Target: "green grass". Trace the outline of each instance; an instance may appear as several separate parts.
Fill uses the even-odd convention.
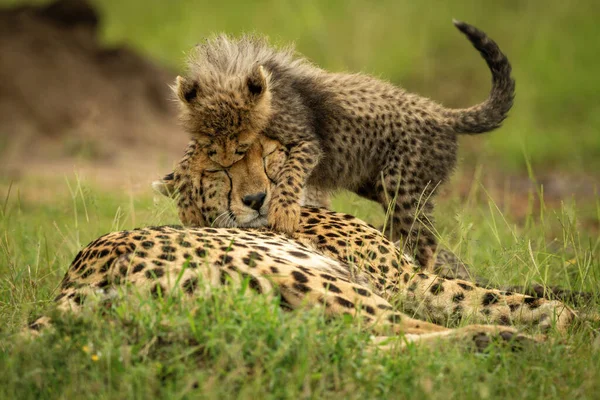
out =
[[[559,398],[567,396],[595,397],[600,387],[600,344],[589,325],[574,328],[565,342],[547,346],[537,346],[516,354],[502,348],[492,348],[488,354],[472,354],[457,346],[443,346],[435,349],[413,348],[404,353],[373,351],[368,345],[369,334],[351,319],[325,320],[319,311],[281,312],[276,300],[245,296],[242,290],[217,290],[211,297],[181,304],[176,296],[152,301],[134,296],[114,299],[111,308],[100,313],[97,307],[88,307],[81,318],[58,317],[55,330],[32,342],[21,341],[16,334],[31,317],[52,311],[51,300],[72,258],[83,245],[109,230],[178,222],[172,202],[143,195],[133,198],[96,189],[73,177],[61,182],[23,182],[18,189],[3,182],[1,194],[0,245],[0,368],[0,398],[144,398],[155,397],[178,398],[322,398],[451,398]],[[600,238],[580,229],[576,207],[571,204],[558,211],[551,210],[519,222],[500,212],[493,202],[482,200],[475,189],[466,201],[454,196],[443,202],[444,213],[437,213],[445,245],[461,254],[479,274],[497,283],[547,282],[597,294],[593,309],[600,306]],[[373,223],[382,223],[382,213],[373,205],[344,194],[333,201],[336,208],[357,214]],[[54,197],[40,200],[31,196],[45,186],[53,189]],[[596,205],[596,220],[600,221],[600,200]]]
[[[352,320],[325,321],[318,311],[280,312],[276,302],[226,290],[184,306],[170,298],[151,302],[117,301],[102,315],[92,307],[80,318],[58,318],[55,330],[34,342],[23,342],[15,335],[31,317],[51,310],[51,301],[66,269],[79,249],[101,234],[114,230],[178,222],[172,203],[162,199],[156,201],[147,193],[134,197],[115,191],[104,191],[70,176],[66,181],[28,178],[11,188],[10,181],[0,183],[0,398],[323,398],[597,398],[600,391],[600,342],[596,325],[573,328],[564,344],[540,346],[516,354],[498,348],[485,355],[466,353],[456,346],[411,349],[404,353],[371,352],[367,345],[369,335]],[[370,72],[453,107],[466,106],[484,99],[489,89],[489,74],[482,60],[451,24],[452,17],[465,20],[488,32],[503,48],[513,63],[518,93],[514,109],[504,127],[491,135],[463,140],[461,154],[466,172],[474,166],[504,173],[526,174],[528,161],[536,175],[552,171],[598,176],[600,165],[600,85],[597,17],[600,3],[593,0],[550,0],[483,2],[474,0],[428,1],[288,1],[95,0],[105,18],[100,38],[107,44],[127,44],[175,69],[181,68],[185,52],[204,37],[220,30],[232,33],[255,31],[270,35],[275,42],[295,41],[300,52],[327,69]],[[529,196],[526,216],[518,219],[509,208],[494,201],[477,182],[465,198],[453,184],[436,211],[441,242],[471,264],[475,273],[498,284],[524,284],[534,281],[595,293],[592,309],[600,310],[600,201],[597,195],[585,200],[566,199],[556,207],[536,206],[534,192]],[[334,207],[381,225],[384,216],[377,206],[346,194],[336,197]],[[0,0],[0,5],[22,3],[14,0]]]

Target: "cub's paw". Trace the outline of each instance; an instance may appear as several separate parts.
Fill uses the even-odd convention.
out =
[[[298,230],[299,226],[300,212],[300,205],[297,203],[288,204],[275,201],[270,208],[268,216],[268,223],[271,228],[276,231],[288,234],[291,234]]]

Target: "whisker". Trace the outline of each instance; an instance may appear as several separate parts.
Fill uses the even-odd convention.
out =
[[[230,211],[230,213],[229,213],[231,221],[232,227],[237,227],[236,217],[234,213]]]
[[[230,211],[227,216],[227,221],[226,226],[230,228],[235,227],[235,218],[234,216]]]
[[[224,218],[226,220],[228,217],[229,211],[226,211],[222,213],[215,218],[212,224],[213,226],[220,227],[216,224],[220,223],[218,221],[222,218]],[[224,224],[225,226],[223,227],[227,227],[226,224]]]

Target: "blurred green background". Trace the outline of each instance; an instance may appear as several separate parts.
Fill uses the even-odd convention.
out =
[[[555,170],[596,172],[600,165],[600,47],[598,23],[600,0],[512,0],[492,1],[470,0],[380,0],[376,1],[358,0],[298,1],[280,0],[231,1],[183,0],[93,0],[103,18],[101,27],[103,40],[109,44],[127,43],[158,61],[175,69],[182,68],[185,52],[204,37],[216,32],[238,33],[252,31],[269,35],[273,41],[281,43],[295,42],[299,51],[324,68],[337,71],[361,71],[376,75],[450,106],[466,106],[484,100],[490,87],[490,75],[483,61],[451,24],[452,18],[464,20],[482,29],[498,42],[511,61],[517,83],[516,103],[504,128],[480,141],[466,144],[463,158],[498,163],[499,168],[514,171],[523,170],[527,157],[534,166]],[[24,4],[23,1],[1,0],[2,5]]]
[[[497,163],[500,169],[523,170],[526,158],[538,169],[597,172],[600,165],[600,41],[598,25],[600,2],[596,0],[512,0],[492,1],[470,0],[429,1],[393,0],[368,1],[364,0],[294,1],[282,0],[237,1],[159,0],[96,0],[96,4],[105,19],[102,34],[107,43],[127,42],[159,61],[179,69],[182,65],[185,52],[204,37],[216,32],[236,33],[254,31],[266,34],[279,43],[296,42],[298,50],[320,66],[335,71],[361,71],[379,76],[413,91],[455,107],[467,106],[485,99],[490,87],[490,74],[479,55],[451,23],[452,18],[464,20],[482,29],[497,41],[512,63],[517,85],[517,96],[514,108],[503,128],[481,140],[469,139],[463,151],[465,159]]]

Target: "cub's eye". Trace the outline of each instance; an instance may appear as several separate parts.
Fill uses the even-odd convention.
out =
[[[211,157],[215,155],[216,155],[217,151],[215,150],[208,150],[207,153],[208,156]]]
[[[279,151],[281,150],[277,148],[272,150],[270,149],[263,149],[263,158],[266,158]]]

